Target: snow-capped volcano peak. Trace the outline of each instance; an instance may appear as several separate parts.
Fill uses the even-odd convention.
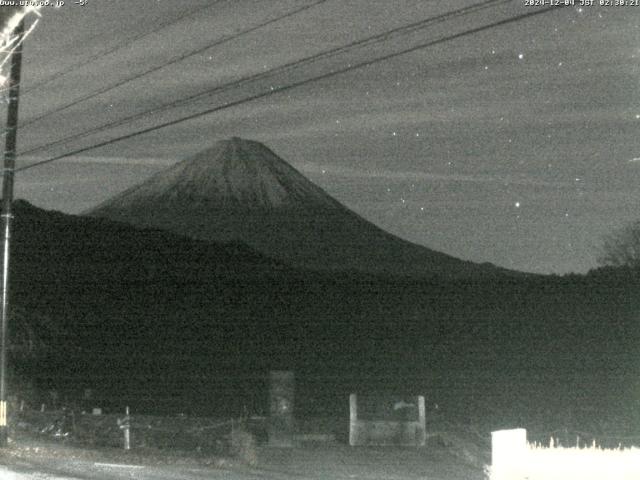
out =
[[[268,256],[292,265],[318,269],[353,270],[397,275],[434,276],[453,278],[494,275],[496,268],[472,264],[406,241],[385,232],[335,200],[261,143],[235,137],[218,143],[210,148],[180,162],[102,204],[87,214],[140,226],[163,229],[204,241],[239,241]]]
[[[210,148],[182,161],[150,178],[145,182],[125,192],[109,202],[111,206],[117,205],[122,207],[143,203],[188,203],[193,206],[208,206],[213,208],[228,207],[248,209],[271,209],[283,207],[323,206],[336,208],[337,203],[321,189],[309,181],[304,176],[261,143],[235,137],[218,142]]]

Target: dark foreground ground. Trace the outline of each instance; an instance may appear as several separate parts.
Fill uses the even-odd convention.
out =
[[[249,479],[385,479],[479,480],[484,478],[478,455],[473,446],[464,447],[464,440],[455,441],[453,435],[449,441],[430,439],[428,447],[417,449],[413,448],[351,447],[340,443],[306,444],[290,449],[279,449],[262,446],[256,447],[258,461],[255,466],[250,466],[238,460],[151,450],[125,452],[117,449],[89,449],[25,438],[16,438],[7,449],[0,452],[0,478],[20,480],[33,479],[155,479],[179,479],[183,480],[214,479],[244,480]]]
[[[25,411],[13,419],[8,449],[0,449],[0,479],[150,479],[225,479],[234,480],[257,479],[332,479],[413,480],[422,479],[445,480],[484,480],[484,467],[489,461],[490,437],[476,427],[442,421],[430,423],[426,447],[350,447],[341,429],[344,418],[318,418],[299,421],[294,448],[275,448],[267,445],[260,419],[249,419],[226,430],[227,422],[214,419],[177,416],[133,417],[131,423],[131,451],[122,450],[122,431],[117,427],[115,415],[77,415],[74,428],[67,434],[60,435],[64,430],[48,428],[61,413]]]
[[[527,418],[500,413],[498,421],[489,416],[473,419],[430,412],[427,419],[427,445],[421,448],[381,447],[350,447],[347,442],[348,417],[309,417],[297,419],[296,447],[292,448],[274,448],[267,445],[263,417],[250,417],[241,421],[210,417],[131,415],[132,450],[126,452],[121,448],[123,435],[118,423],[119,414],[76,414],[72,429],[58,429],[61,411],[42,412],[25,410],[12,419],[11,442],[7,449],[0,449],[0,480],[53,479],[181,479],[185,480],[208,479],[290,479],[329,480],[333,479],[410,480],[485,480],[485,467],[490,463],[491,432],[503,428],[526,427],[529,441],[547,444],[553,436],[555,445],[588,447],[594,442],[606,448],[640,445],[637,415],[621,415],[606,417],[603,412],[575,410],[569,413]]]

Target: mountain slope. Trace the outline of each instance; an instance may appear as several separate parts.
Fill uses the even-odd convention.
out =
[[[465,278],[500,275],[503,270],[489,265],[480,265],[460,260],[398,238],[373,225],[335,200],[262,144],[234,137],[182,161],[96,207],[86,214],[124,222],[139,226],[160,228],[201,240],[225,241],[238,240],[265,254],[294,265],[313,269],[354,270],[376,273],[425,277]]]

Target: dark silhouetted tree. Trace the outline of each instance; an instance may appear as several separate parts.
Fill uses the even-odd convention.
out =
[[[634,268],[640,268],[640,221],[636,221],[618,230],[612,234],[605,237],[598,261],[602,266],[626,266]]]
[[[28,312],[22,308],[14,307],[11,313],[10,320],[9,349],[14,357],[35,359],[45,354],[50,350],[57,347],[61,348],[60,342],[63,337],[63,330],[58,327],[48,316],[32,312]]]

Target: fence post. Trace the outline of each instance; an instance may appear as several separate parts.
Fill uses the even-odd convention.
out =
[[[127,406],[125,411],[126,415],[126,421],[124,431],[124,449],[126,450],[130,450],[130,420],[129,416],[130,412],[129,407]]]
[[[130,410],[128,405],[125,410],[125,417],[121,419],[117,419],[117,423],[119,428],[123,430],[124,438],[124,450],[130,450]]]
[[[418,423],[417,440],[418,446],[425,446],[426,442],[426,412],[425,399],[423,395],[418,395]]]
[[[349,438],[349,442],[350,446],[354,446],[359,443],[358,434],[358,430],[357,426],[358,420],[357,398],[357,394],[350,394],[349,398],[350,404],[350,419]]]

